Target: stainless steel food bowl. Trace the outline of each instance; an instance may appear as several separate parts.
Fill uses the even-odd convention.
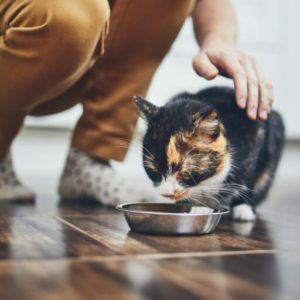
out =
[[[200,205],[187,204],[158,203],[132,203],[130,204],[122,204],[115,207],[119,210],[124,212],[126,219],[131,230],[141,233],[165,235],[177,235],[200,234],[204,234],[212,232],[215,229],[223,215],[229,213],[228,209],[216,210]]]

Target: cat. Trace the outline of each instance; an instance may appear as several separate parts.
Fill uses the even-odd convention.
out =
[[[228,87],[211,87],[194,94],[184,93],[175,96],[161,108],[138,96],[134,97],[139,115],[147,122],[147,130],[143,139],[143,163],[145,171],[161,195],[176,201],[206,201],[220,203],[231,207],[232,216],[235,220],[246,221],[254,221],[256,216],[254,207],[266,197],[272,183],[282,152],[285,140],[284,125],[281,116],[275,111],[271,111],[267,121],[251,120],[247,117],[246,112],[236,106],[234,90]]]

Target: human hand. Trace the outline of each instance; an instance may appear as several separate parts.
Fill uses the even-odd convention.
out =
[[[248,117],[253,120],[257,119],[266,120],[271,110],[273,99],[273,86],[265,77],[262,71],[253,57],[237,49],[233,45],[229,45],[223,42],[214,40],[215,41],[204,42],[200,53],[194,58],[193,67],[197,74],[208,80],[212,80],[219,75],[225,76],[226,77],[233,78],[237,105],[242,109],[246,109]]]

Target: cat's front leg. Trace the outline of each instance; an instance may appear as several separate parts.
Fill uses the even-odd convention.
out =
[[[253,206],[245,201],[245,200],[240,198],[236,198],[232,200],[231,205],[231,215],[234,220],[238,221],[247,222],[251,222],[255,221],[256,217],[255,210]]]
[[[226,203],[231,209],[231,216],[233,220],[243,222],[251,222],[255,221],[256,217],[254,206],[252,189],[248,188],[245,183],[239,183],[233,182],[235,183],[228,183],[224,186],[228,189],[224,192],[220,192],[220,197],[223,201],[222,202]],[[228,191],[230,186],[230,192]]]
[[[219,199],[223,199],[220,201],[218,201],[216,196],[212,197],[206,196],[199,197],[199,199],[194,198],[193,200],[186,200],[186,202],[196,204],[200,204],[218,210],[222,210],[222,205],[228,205],[230,202],[231,210],[231,215],[232,219],[236,221],[247,222],[251,222],[255,221],[256,217],[255,211],[254,207],[250,204],[250,200],[245,199],[251,199],[251,196],[244,193],[242,197],[237,191],[236,195],[228,195],[223,194]]]

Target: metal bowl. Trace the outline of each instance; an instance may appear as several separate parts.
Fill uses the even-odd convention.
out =
[[[222,216],[230,211],[225,208],[221,210],[216,210],[205,206],[183,203],[185,204],[178,203],[174,204],[170,203],[133,203],[129,204],[121,204],[116,207],[118,210],[123,211],[128,224],[131,230],[141,233],[165,235],[179,235],[204,234],[212,232],[216,228]]]

